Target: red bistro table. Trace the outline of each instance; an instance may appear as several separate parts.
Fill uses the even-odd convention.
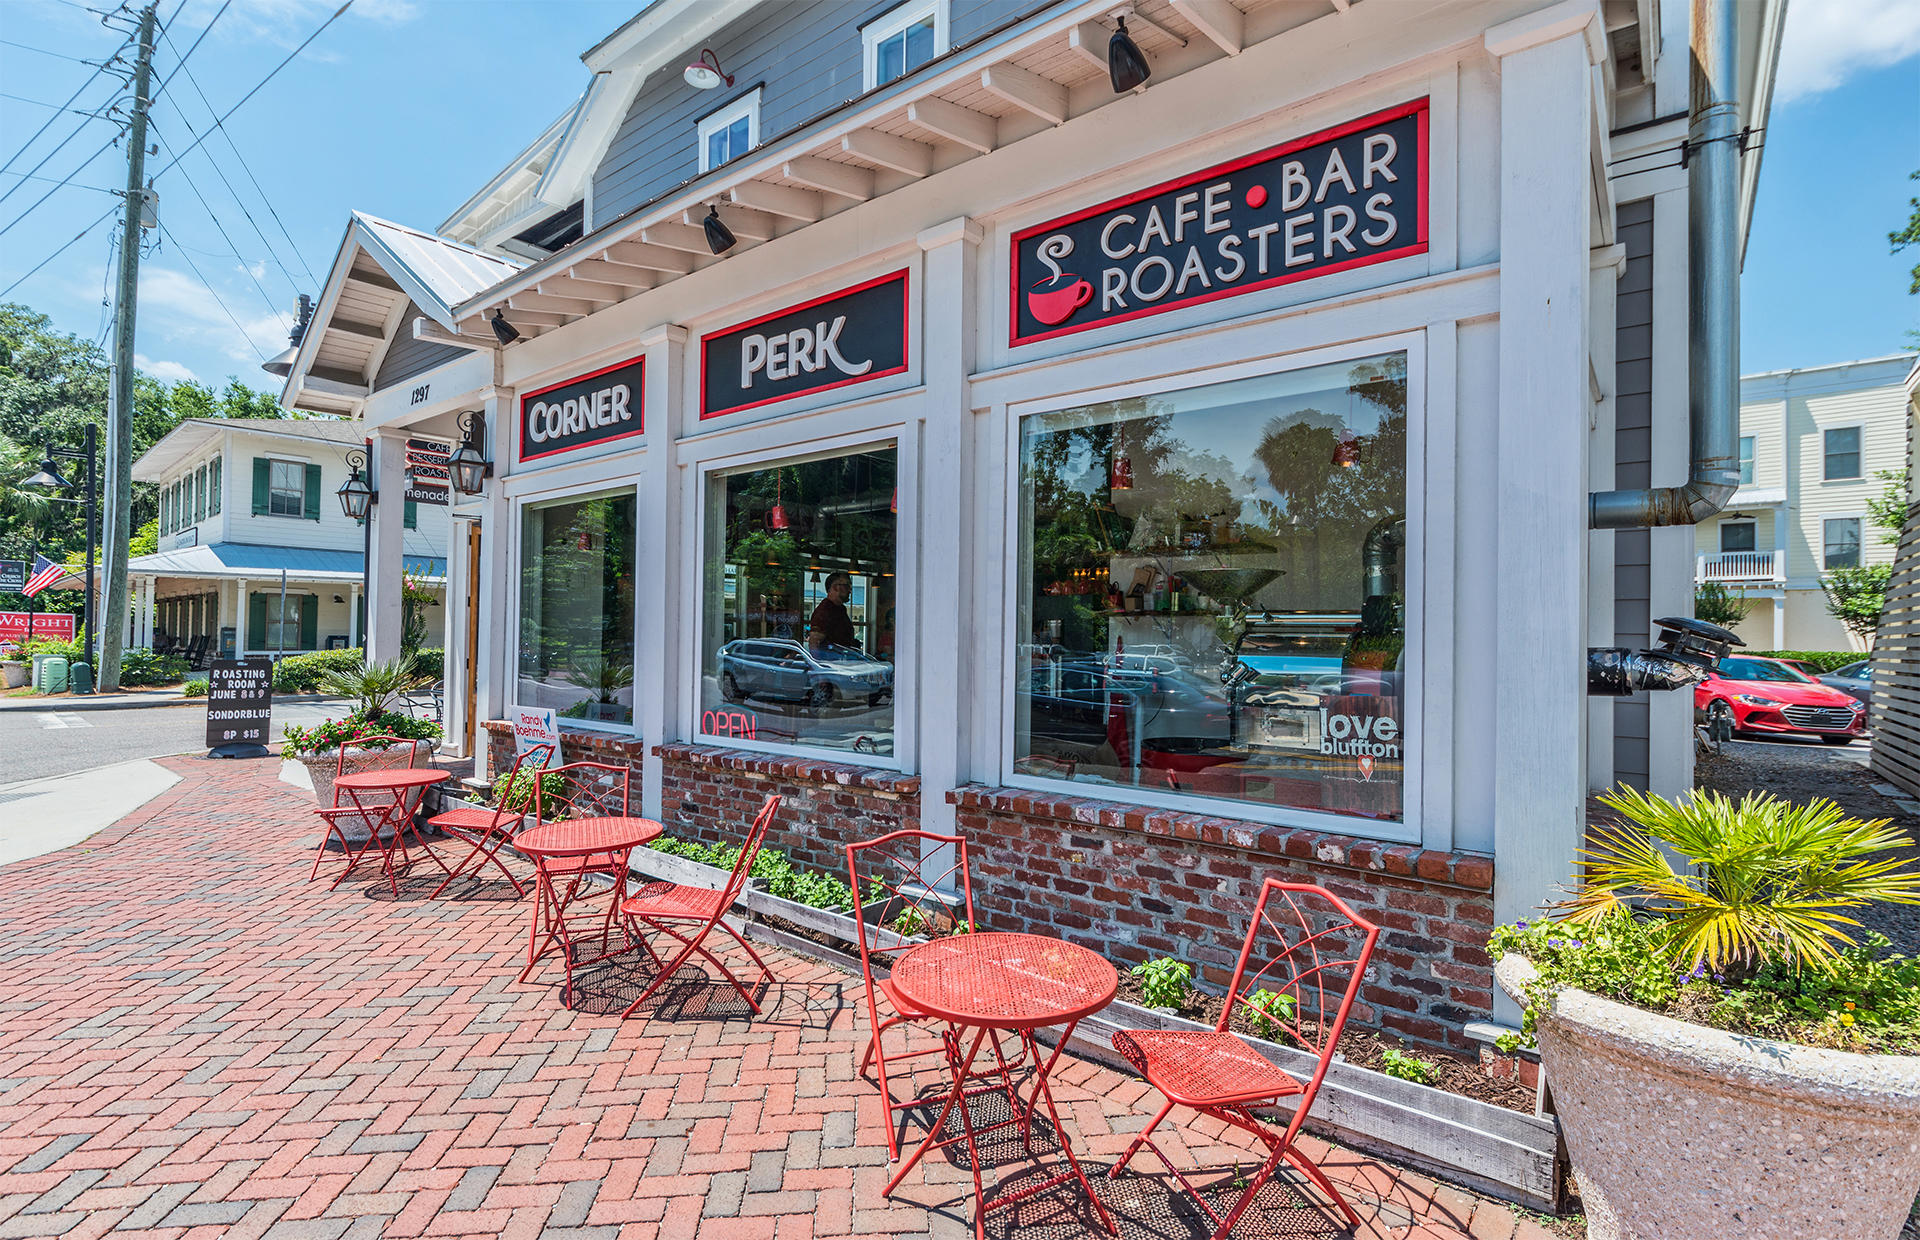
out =
[[[370,849],[378,848],[382,858],[382,871],[397,896],[394,855],[397,850],[403,860],[409,860],[404,834],[413,828],[412,817],[426,788],[449,778],[448,772],[427,768],[388,768],[349,773],[335,779],[336,794],[343,791],[370,827],[369,839],[350,855],[348,866],[332,884],[337,888]],[[445,871],[445,863],[416,836],[422,850]],[[362,795],[376,797],[375,803],[363,802]],[[384,794],[392,799],[382,802],[376,799]]]
[[[533,860],[536,868],[536,898],[532,914],[528,962],[519,979],[523,981],[552,946],[559,945],[567,968],[562,1002],[570,1006],[573,969],[619,954],[606,948],[619,907],[624,899],[628,861],[631,850],[660,836],[664,828],[656,821],[635,817],[590,817],[535,825],[513,836],[512,846]],[[614,884],[607,913],[600,920],[601,955],[580,959],[576,943],[587,938],[568,923],[566,909],[579,895],[589,873],[610,873]]]
[[[975,1029],[971,1044],[962,1050],[958,1027],[942,1033],[954,1084],[937,1121],[884,1190],[888,1196],[928,1150],[963,1138],[938,1139],[948,1116],[958,1102],[979,1205],[975,1222],[975,1236],[983,1237],[986,1211],[1013,1203],[1071,1179],[1077,1179],[1109,1233],[1119,1234],[1079,1166],[1057,1112],[1046,1080],[1079,1020],[1108,1006],[1117,992],[1117,975],[1112,965],[1092,951],[1049,937],[1017,933],[979,933],[938,939],[908,950],[894,965],[891,985],[912,1006],[955,1026]],[[1017,1123],[1029,1151],[1033,1108],[1043,1101],[1071,1170],[987,1204],[974,1140],[978,1132]],[[983,1042],[997,1030],[1015,1031],[1026,1043],[1036,1069],[1032,1095],[1023,1103],[1009,1086],[1012,1117],[976,1131],[964,1096],[972,1063]],[[1065,1025],[1052,1053],[1043,1060],[1032,1037],[1035,1028]]]

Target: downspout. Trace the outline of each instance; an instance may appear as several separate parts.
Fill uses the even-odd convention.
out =
[[[1689,368],[1690,468],[1688,481],[1682,486],[1597,492],[1590,495],[1590,526],[1595,529],[1630,529],[1697,523],[1721,511],[1738,486],[1739,322],[1738,166],[1743,145],[1737,97],[1738,0],[1692,0],[1692,112],[1683,161],[1689,170]]]

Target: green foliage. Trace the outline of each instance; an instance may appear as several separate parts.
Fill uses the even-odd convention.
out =
[[[177,683],[185,679],[191,669],[183,657],[171,654],[157,655],[150,650],[142,648],[129,648],[124,651],[120,681],[123,686],[139,686]]]
[[[1888,237],[1891,253],[1898,253],[1910,246],[1920,245],[1920,198],[1912,198],[1910,202],[1911,214],[1904,226],[1889,233]],[[1911,273],[1910,294],[1920,294],[1920,264],[1916,264]],[[1910,174],[1910,179],[1920,180],[1920,170]]]
[[[276,662],[273,678],[273,691],[277,694],[309,694],[319,692],[323,677],[332,672],[358,670],[363,664],[363,653],[357,649],[319,651],[287,656]]]
[[[763,847],[756,856],[750,874],[768,894],[797,903],[832,911],[850,912],[855,904],[853,891],[846,883],[830,875],[797,869],[785,854],[777,850]],[[730,872],[739,859],[739,845],[710,845],[662,836],[649,845],[655,850]]]
[[[17,658],[29,662],[37,655],[65,658],[71,662],[88,660],[89,652],[78,642],[37,638],[20,644]]]
[[[1383,1048],[1381,1070],[1388,1075],[1417,1084],[1432,1085],[1437,1078],[1437,1068],[1434,1063],[1414,1057],[1397,1048]]]
[[[1495,1048],[1503,1054],[1510,1055],[1516,1054],[1526,1047],[1526,1037],[1522,1034],[1511,1032],[1506,1032],[1497,1036],[1495,1040]]]
[[[1730,628],[1736,627],[1748,616],[1754,604],[1746,598],[1745,590],[1731,589],[1719,582],[1705,582],[1697,587],[1694,608],[1694,617],[1704,622]]]
[[[1192,970],[1188,964],[1169,957],[1160,957],[1138,964],[1130,972],[1141,979],[1141,990],[1148,1007],[1179,1008],[1184,1004],[1192,989],[1191,982]]]
[[[574,684],[591,692],[598,703],[612,703],[618,692],[630,688],[633,683],[633,668],[631,662],[619,662],[608,659],[598,652],[584,651],[574,655],[570,662],[566,678]]]
[[[1857,661],[1863,657],[1860,653],[1852,651],[1817,651],[1783,650],[1742,652],[1757,657],[1795,660],[1804,663],[1818,673],[1827,673]]]
[[[1908,506],[1908,481],[1906,469],[1876,471],[1874,477],[1883,483],[1882,492],[1876,497],[1871,497],[1866,501],[1872,525],[1880,531],[1879,541],[1885,545],[1896,545],[1905,522]]]
[[[509,811],[530,813],[534,810],[536,780],[542,801],[560,802],[565,798],[567,791],[567,776],[524,765],[519,770],[502,773],[495,781],[491,789],[491,795],[495,804]],[[548,820],[557,820],[566,816],[563,811],[548,813]]]
[[[1286,1026],[1293,1021],[1297,1007],[1297,1000],[1292,994],[1281,994],[1262,988],[1245,997],[1244,1001],[1249,1010],[1247,1017],[1248,1026],[1257,1037],[1270,1040],[1286,1032]]]
[[[320,684],[322,691],[332,695],[354,698],[357,703],[356,715],[376,720],[385,717],[396,700],[403,695],[431,684],[430,679],[416,671],[414,656],[403,654],[399,659],[330,670],[321,675]]]
[[[158,549],[158,518],[156,517],[133,531],[129,543],[129,557],[137,557],[156,553]]]
[[[209,681],[204,678],[193,678],[185,681],[181,687],[182,696],[188,698],[199,698],[207,696],[209,689]]]
[[[1827,610],[1850,630],[1863,638],[1870,637],[1877,629],[1885,608],[1885,594],[1892,575],[1892,564],[1880,564],[1828,569],[1821,579]]]
[[[441,728],[436,722],[398,713],[371,718],[357,712],[342,719],[325,721],[310,728],[292,726],[285,729],[285,752],[291,754],[310,754],[334,750],[345,742],[380,735],[396,736],[404,740],[431,740],[440,738]],[[370,747],[381,750],[391,746],[383,744]]]
[[[439,599],[437,592],[410,574],[402,574],[402,623],[401,642],[403,653],[416,656],[427,637],[426,610]]]

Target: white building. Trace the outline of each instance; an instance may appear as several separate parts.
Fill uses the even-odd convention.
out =
[[[1671,795],[1691,786],[1690,693],[1588,698],[1587,648],[1649,645],[1654,618],[1690,614],[1696,535],[1684,525],[1617,530],[1622,493],[1733,477],[1733,459],[1689,460],[1689,256],[1725,275],[1700,284],[1704,322],[1729,323],[1738,250],[1758,187],[1760,149],[1735,149],[1735,131],[1765,125],[1784,4],[1702,0],[1154,0],[1126,21],[1153,74],[1141,91],[1111,81],[1112,5],[1101,0],[913,0],[879,12],[824,0],[659,0],[585,53],[586,94],[441,226],[455,241],[342,247],[281,399],[291,407],[352,414],[375,441],[377,479],[399,471],[409,435],[457,439],[466,420],[494,475],[454,507],[448,702],[453,745],[508,745],[497,724],[511,703],[553,704],[566,717],[567,751],[631,763],[643,813],[710,839],[735,831],[770,790],[787,797],[772,842],[806,864],[837,870],[843,841],[906,825],[969,834],[988,921],[1068,935],[1129,961],[1175,951],[1208,972],[1227,962],[1244,926],[1210,930],[1267,873],[1325,882],[1391,926],[1362,1020],[1429,1042],[1462,1045],[1464,1024],[1499,1012],[1483,942],[1493,923],[1528,915],[1571,875],[1590,790],[1627,780]],[[1693,6],[1726,13],[1715,124],[1731,126],[1686,159]],[[384,504],[374,520],[372,650],[392,648],[401,532]],[[1729,438],[1739,375],[1729,332],[1698,379]],[[458,295],[427,296],[436,264],[474,262],[472,244],[503,268]],[[404,381],[379,374],[365,358],[404,339],[423,349]]]
[[[1872,359],[1744,376],[1739,430],[1741,485],[1722,513],[1696,526],[1696,582],[1720,582],[1751,604],[1747,618],[1735,628],[1751,648],[1770,650],[1858,650],[1865,645],[1828,612],[1820,579],[1828,568],[1892,563],[1895,549],[1890,533],[1874,526],[1868,504],[1887,488],[1883,474],[1905,469],[1907,411],[1914,356],[1905,353]]]
[[[364,633],[363,528],[346,518],[335,493],[349,476],[348,453],[364,450],[365,429],[355,422],[317,419],[257,420],[196,418],[185,421],[136,460],[132,477],[160,489],[159,551],[130,560],[131,646],[151,647],[158,638],[199,658],[289,653],[356,646]],[[443,590],[449,521],[446,506],[402,500],[397,488],[402,571],[439,594]],[[441,644],[444,609],[437,604],[425,610],[429,645]]]

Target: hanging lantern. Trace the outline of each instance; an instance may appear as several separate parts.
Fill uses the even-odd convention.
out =
[[[768,513],[767,526],[770,530],[779,531],[788,529],[790,524],[782,502],[784,474],[783,470],[776,478],[776,503]]]

